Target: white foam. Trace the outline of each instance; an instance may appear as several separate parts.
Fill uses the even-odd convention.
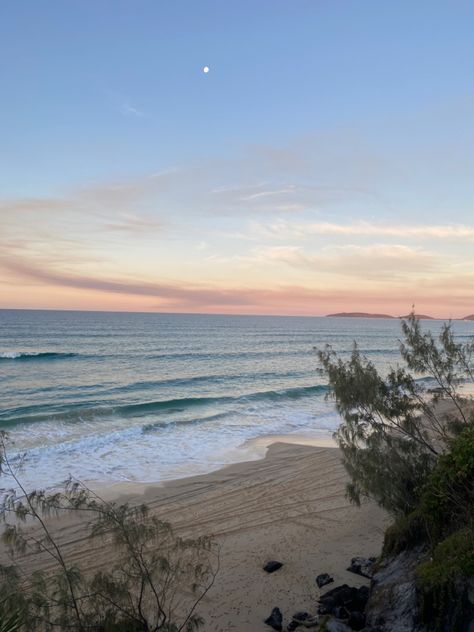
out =
[[[339,418],[332,405],[312,399],[313,412],[308,411],[309,404],[297,406],[264,405],[230,413],[217,422],[212,417],[195,423],[172,423],[161,425],[155,430],[144,432],[143,428],[164,419],[153,414],[133,419],[117,417],[72,423],[53,421],[23,425],[11,433],[16,456],[27,451],[21,478],[28,487],[56,487],[71,475],[88,483],[112,484],[120,481],[155,482],[208,472],[233,462],[262,457],[270,437],[316,437],[330,443],[331,432],[337,427]],[[257,441],[251,449],[252,441]]]

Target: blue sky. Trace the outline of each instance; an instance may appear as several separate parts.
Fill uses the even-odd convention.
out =
[[[101,255],[105,257],[111,221],[99,226],[94,219],[99,207],[112,218],[132,217],[134,226],[148,222],[171,227],[158,235],[154,249],[190,251],[185,227],[209,234],[219,225],[212,245],[200,234],[197,251],[222,262],[218,244],[226,241],[224,253],[249,260],[248,248],[228,236],[244,234],[255,241],[255,223],[260,235],[286,224],[360,223],[471,226],[473,218],[474,114],[474,3],[465,1],[265,0],[226,2],[101,0],[74,2],[4,1],[0,9],[0,77],[2,93],[0,127],[0,190],[10,249],[15,246],[14,257],[35,256],[70,230],[83,238],[79,245],[90,268],[95,255],[89,249],[87,233],[102,231]],[[448,257],[459,255],[460,247],[449,232],[443,243],[405,242],[400,234],[384,235],[331,236],[334,247],[372,248],[387,244],[430,252],[441,249]],[[190,258],[188,270],[177,270],[173,257],[155,263],[166,283],[196,283],[189,274],[198,261]],[[28,226],[38,206],[47,206],[51,229],[35,242]],[[248,274],[234,267],[210,284],[242,289]],[[319,257],[328,240],[327,230],[317,243],[305,246],[305,259]],[[108,260],[114,280],[121,276],[115,241]],[[462,243],[463,259],[456,262],[457,269],[470,266],[469,244]],[[288,227],[286,248],[300,248]],[[150,189],[147,178],[161,178],[160,186]],[[125,200],[116,192],[104,203],[104,195],[125,188]],[[228,190],[226,202],[212,200]],[[61,207],[53,219],[51,209],[57,202]],[[271,196],[275,208],[260,203]],[[204,265],[200,279],[207,282],[208,271]],[[143,251],[133,236],[133,251]],[[261,280],[270,288],[271,274]],[[260,252],[271,245],[260,241]],[[66,221],[75,207],[75,220]]]

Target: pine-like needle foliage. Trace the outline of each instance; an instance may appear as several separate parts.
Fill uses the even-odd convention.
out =
[[[430,332],[423,332],[419,320],[412,314],[401,323],[404,339],[400,344],[400,353],[404,364],[391,369],[386,376],[381,376],[373,363],[363,356],[355,344],[349,361],[341,360],[329,346],[319,353],[320,362],[329,379],[330,396],[334,398],[343,422],[335,435],[342,452],[344,464],[351,478],[347,491],[351,500],[359,504],[363,496],[371,497],[395,516],[409,513],[418,503],[424,482],[436,464],[438,456],[448,449],[451,441],[466,425],[474,423],[472,399],[461,395],[460,386],[467,381],[474,381],[473,364],[474,343],[457,343],[450,323],[444,325],[437,340]],[[428,389],[420,377],[430,378],[435,387]],[[455,414],[445,412],[444,400],[448,400]]]
[[[0,518],[4,521],[3,541],[13,563],[0,567],[0,632],[67,630],[78,632],[193,632],[202,626],[203,620],[198,613],[199,603],[213,585],[219,566],[219,552],[214,542],[206,536],[188,539],[177,536],[169,523],[160,520],[146,505],[134,506],[106,501],[80,483],[69,481],[62,493],[48,493],[42,490],[29,492],[22,486],[18,472],[9,459],[5,435],[0,436],[0,452],[2,475],[13,479],[15,488],[4,493],[0,503]],[[78,511],[89,530],[91,545],[108,547],[110,564],[93,573],[71,562],[50,524],[49,517]],[[52,571],[28,573],[20,557],[32,553],[38,553],[48,558]]]

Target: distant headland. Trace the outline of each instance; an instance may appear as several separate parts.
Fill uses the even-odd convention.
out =
[[[409,317],[409,315],[397,316],[399,317],[386,314],[371,313],[357,312],[343,312],[339,313],[328,314],[327,317],[336,317],[359,318],[373,318],[388,319],[401,318],[405,319]],[[435,320],[435,318],[431,316],[423,314],[415,314],[415,318],[421,320]],[[474,321],[474,313],[463,318],[455,319],[456,320],[470,320]]]
[[[415,318],[421,320],[431,320],[436,319],[433,317],[428,315],[420,314],[415,314]],[[410,315],[408,314],[406,315],[400,316],[400,318],[406,319],[407,317],[408,319]]]

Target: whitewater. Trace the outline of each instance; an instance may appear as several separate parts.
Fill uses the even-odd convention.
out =
[[[53,488],[71,475],[88,483],[153,482],[209,471],[228,463],[261,456],[266,437],[291,436],[306,439],[328,441],[340,421],[332,402],[327,400],[326,378],[318,372],[317,350],[329,344],[343,357],[348,357],[355,340],[363,353],[383,371],[398,361],[400,322],[396,319],[370,319],[77,312],[0,310],[0,429],[6,431],[13,443],[8,450],[16,462],[23,458],[22,477],[26,484]],[[457,322],[454,329],[459,338],[472,337],[473,322]],[[436,333],[442,322],[430,320],[428,326]]]

